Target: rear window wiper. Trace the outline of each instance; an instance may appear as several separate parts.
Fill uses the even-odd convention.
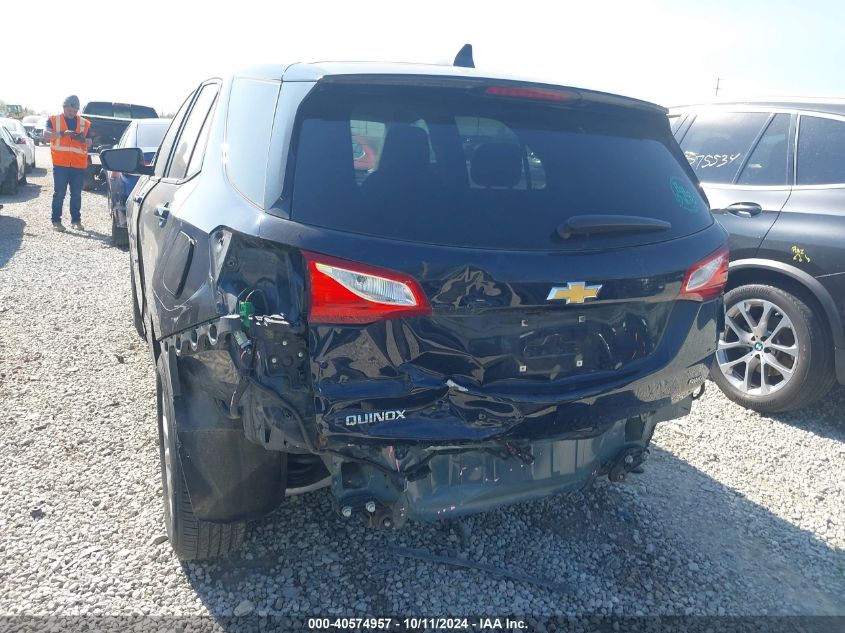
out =
[[[671,222],[647,217],[623,215],[579,215],[570,217],[566,222],[558,226],[556,230],[557,235],[564,240],[576,235],[586,235],[606,233],[618,233],[662,231],[671,229]]]

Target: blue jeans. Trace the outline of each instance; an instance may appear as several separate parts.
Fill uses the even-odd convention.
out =
[[[68,186],[70,187],[70,215],[72,223],[81,221],[81,194],[86,168],[74,168],[57,166],[53,168],[54,192],[52,200],[52,223],[61,222],[63,204]]]

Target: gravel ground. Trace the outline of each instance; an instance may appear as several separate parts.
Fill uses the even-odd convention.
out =
[[[172,554],[163,530],[155,423],[153,369],[147,351],[132,329],[127,253],[108,246],[109,220],[104,195],[83,193],[84,233],[50,231],[49,212],[52,183],[49,170],[40,168],[19,196],[0,198],[0,344],[0,430],[0,614],[85,614],[228,615],[235,614],[448,615],[476,613],[575,614],[845,614],[845,423],[845,390],[838,388],[816,407],[794,414],[766,417],[730,404],[712,384],[689,418],[660,425],[645,472],[620,485],[600,481],[592,492],[524,504],[467,519],[468,535],[442,525],[416,525],[399,532],[376,532],[335,516],[325,490],[290,499],[269,518],[254,524],[241,556],[214,563],[181,565]],[[483,563],[533,579],[497,577],[483,571],[400,557],[392,547],[413,547]],[[38,148],[38,165],[49,165],[49,151]]]

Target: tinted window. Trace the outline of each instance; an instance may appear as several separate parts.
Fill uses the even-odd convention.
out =
[[[769,113],[702,113],[696,117],[680,145],[688,161],[702,182],[719,183],[732,183],[755,140],[769,117]]]
[[[530,250],[597,248],[609,243],[621,245],[669,239],[704,228],[712,222],[707,208],[691,180],[663,115],[625,110],[601,113],[588,107],[568,108],[541,102],[489,97],[470,89],[367,87],[321,86],[306,101],[300,110],[293,171],[292,218],[306,223],[347,231],[403,240],[473,247]],[[556,228],[573,215],[587,214],[638,215],[670,221],[673,229],[664,232],[616,235],[562,240],[555,236]]]
[[[155,160],[155,176],[159,177],[163,177],[167,164],[176,136],[185,117],[187,111],[194,97],[194,93],[191,94],[182,105],[172,121],[163,139]]]
[[[140,106],[132,105],[130,109],[130,118],[136,119],[157,118],[158,116],[157,112],[152,108],[144,106]]]
[[[786,185],[788,181],[788,165],[787,161],[790,120],[790,115],[781,113],[776,115],[770,123],[751,155],[737,182],[746,185]]]
[[[139,125],[137,127],[137,138],[136,142],[138,147],[150,147],[157,148],[161,143],[169,124],[167,121],[162,123]]]
[[[213,108],[209,113],[204,122],[189,162],[188,169],[185,177],[189,178],[200,172],[204,157],[213,118]]]
[[[216,98],[218,89],[218,84],[208,84],[202,88],[176,142],[176,148],[167,173],[166,178],[182,179],[186,177],[192,153],[197,144],[197,140]]]
[[[105,102],[89,102],[84,109],[84,114],[99,116],[136,119],[139,118],[157,118],[157,112],[151,107],[128,104]]]
[[[229,180],[244,196],[260,206],[263,202],[271,132],[281,83],[239,78],[233,81],[228,110],[227,131],[228,159],[226,169]],[[351,159],[353,141],[349,140],[346,149]]]
[[[802,116],[800,120],[798,144],[797,185],[841,184],[845,183],[845,122],[812,116]]]

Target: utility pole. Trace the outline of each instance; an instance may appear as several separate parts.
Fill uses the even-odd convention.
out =
[[[717,80],[715,90],[715,96],[718,97],[718,95],[720,84],[720,78],[717,77]]]

